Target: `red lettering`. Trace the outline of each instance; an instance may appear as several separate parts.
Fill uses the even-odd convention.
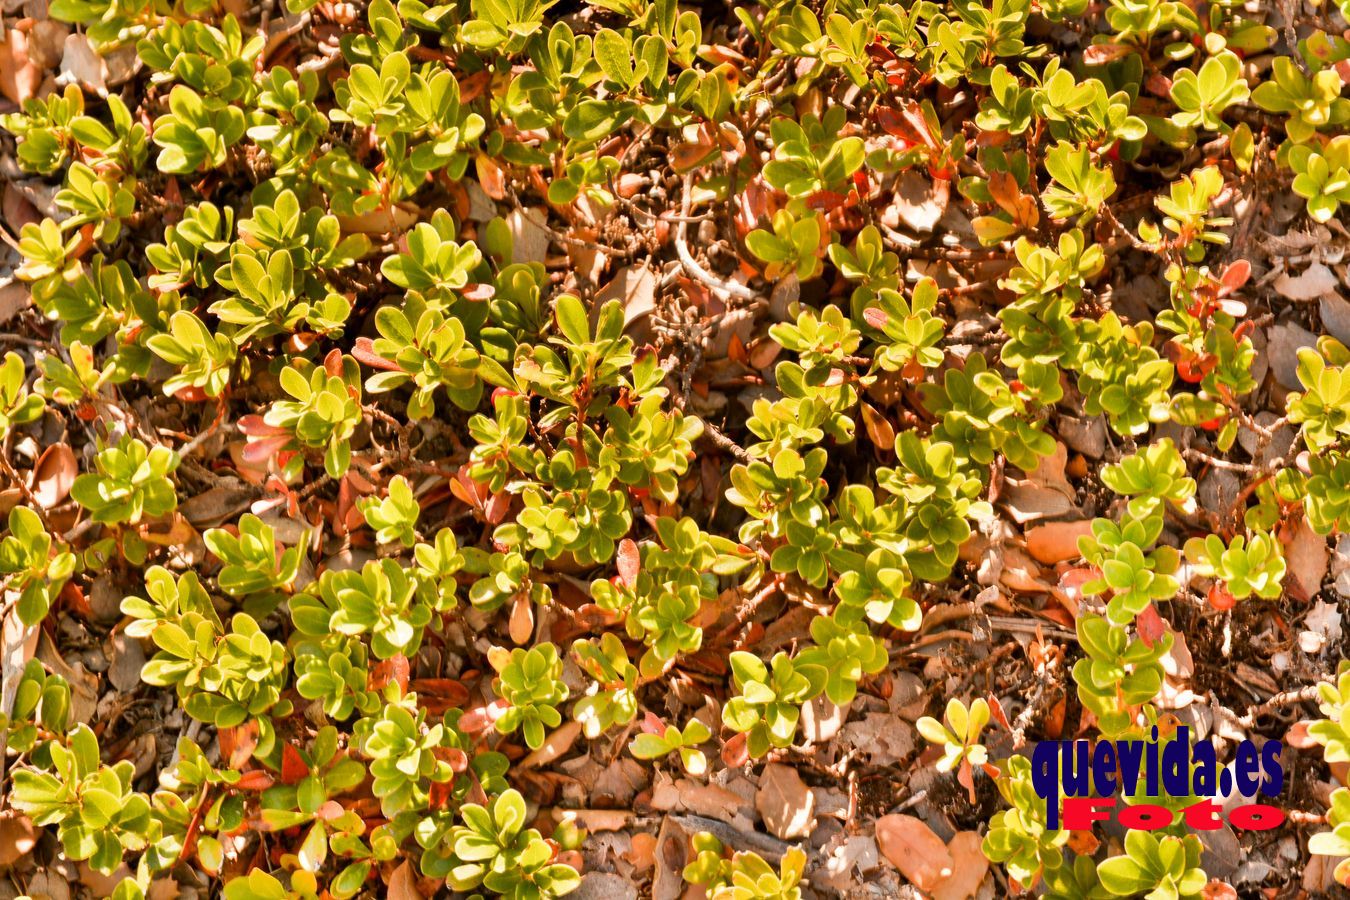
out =
[[[1069,830],[1090,830],[1094,821],[1107,821],[1110,817],[1107,811],[1115,808],[1117,802],[1111,798],[1076,797],[1064,799],[1062,807],[1061,828]]]
[[[1247,830],[1267,830],[1275,828],[1282,824],[1286,818],[1283,811],[1273,806],[1265,804],[1249,804],[1235,807],[1229,815],[1229,823],[1236,828]]]
[[[1151,831],[1170,826],[1173,822],[1174,816],[1173,811],[1161,805],[1149,804],[1139,804],[1122,808],[1117,818],[1120,824],[1125,828]]]
[[[1186,825],[1193,830],[1202,830],[1207,831],[1220,829],[1223,823],[1221,805],[1208,800],[1203,800],[1188,807],[1184,811]]]

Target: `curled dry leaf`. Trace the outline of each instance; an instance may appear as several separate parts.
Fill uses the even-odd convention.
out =
[[[63,443],[49,445],[39,457],[33,469],[30,487],[35,498],[43,509],[51,509],[65,500],[79,471],[78,463],[74,453],[69,446]]]

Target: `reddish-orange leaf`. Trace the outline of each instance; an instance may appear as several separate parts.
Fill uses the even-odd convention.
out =
[[[285,785],[296,785],[310,774],[310,769],[297,749],[291,743],[282,743],[282,754],[281,779]]]
[[[275,782],[271,775],[262,770],[253,770],[242,774],[234,786],[242,790],[260,792],[273,786]]]
[[[368,680],[368,689],[372,691],[380,691],[391,683],[397,683],[402,692],[407,692],[410,672],[410,665],[408,659],[401,654],[397,654],[389,659],[379,662],[371,668]]]

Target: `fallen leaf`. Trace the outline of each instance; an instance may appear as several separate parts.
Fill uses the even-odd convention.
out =
[[[1078,546],[1078,538],[1091,535],[1091,520],[1086,520],[1075,521],[1051,522],[1033,527],[1026,532],[1026,542],[1028,553],[1038,561],[1047,564],[1052,564],[1077,558],[1081,555]]]
[[[527,593],[522,591],[513,599],[508,625],[508,632],[513,642],[517,645],[525,645],[530,642],[535,629],[534,602]]]
[[[1061,490],[1033,483],[1030,479],[1022,480],[1007,479],[999,500],[1019,525],[1045,518],[1054,518],[1066,515],[1075,509],[1072,502]]]
[[[36,833],[33,823],[26,816],[11,810],[0,816],[0,867],[13,865],[19,859],[31,852],[36,843]]]
[[[126,635],[120,630],[111,637],[111,651],[107,676],[112,685],[119,691],[128,693],[137,689],[141,683],[141,670],[145,663],[146,658],[139,641]]]
[[[953,872],[933,887],[931,893],[931,900],[972,900],[976,895],[988,871],[989,863],[981,848],[982,838],[976,831],[964,831],[956,834],[946,846],[953,860]]]
[[[29,288],[26,284],[16,281],[10,281],[0,288],[0,324],[5,324],[31,305],[31,293]],[[17,227],[7,214],[6,219],[16,232],[21,230],[22,222]]]
[[[551,238],[547,225],[546,213],[540,208],[515,207],[506,217],[506,222],[513,240],[512,251],[512,262],[525,264],[545,261]]]
[[[1286,561],[1288,569],[1288,577],[1285,583],[1286,590],[1296,599],[1306,602],[1318,593],[1329,568],[1330,553],[1326,538],[1316,533],[1306,519],[1301,519],[1293,534],[1284,539]]]
[[[655,865],[655,853],[657,845],[657,837],[643,832],[638,832],[632,836],[630,850],[624,855],[637,872],[644,872]]]
[[[655,299],[658,282],[657,274],[650,267],[633,265],[621,268],[607,284],[596,293],[595,304],[597,309],[610,300],[617,300],[622,304],[624,311],[624,324],[626,328],[649,315],[655,308]]]
[[[61,74],[63,78],[77,84],[85,90],[101,97],[108,95],[106,84],[108,73],[107,67],[102,57],[93,49],[85,35],[77,33],[68,36],[65,41],[64,52],[61,63]]]
[[[864,422],[870,440],[879,448],[886,451],[892,450],[896,438],[895,429],[886,416],[864,400],[860,404]]]
[[[256,719],[242,725],[220,729],[218,734],[222,756],[227,760],[229,768],[237,771],[242,769],[248,762],[257,746],[260,730]]]
[[[57,443],[49,446],[42,452],[34,466],[30,486],[35,499],[42,508],[48,510],[57,506],[66,498],[79,470],[78,463],[74,453],[67,444]]]
[[[27,99],[33,96],[42,80],[42,72],[28,57],[28,36],[18,29],[9,29],[7,39],[0,50],[0,93],[16,104],[21,104]]]
[[[769,832],[784,840],[806,837],[813,829],[815,798],[809,787],[802,781],[795,768],[770,762],[761,773],[755,804]]]
[[[387,897],[391,900],[422,900],[422,895],[416,887],[416,876],[409,861],[405,860],[394,871],[389,880]]]
[[[581,723],[574,720],[569,720],[547,735],[543,744],[529,754],[518,764],[520,768],[525,769],[546,765],[566,754],[583,731]]]
[[[1324,295],[1320,298],[1319,305],[1320,317],[1323,325],[1328,332],[1343,343],[1350,343],[1350,303],[1337,293],[1333,292]]]
[[[71,687],[70,722],[90,722],[97,707],[99,678],[86,670],[83,662],[76,662],[72,667],[58,650],[47,632],[40,630],[36,656],[51,671],[64,677]]]
[[[32,64],[40,71],[44,73],[58,68],[62,60],[66,40],[71,31],[70,27],[64,23],[52,20],[34,21],[26,31],[28,40],[27,55]]]
[[[801,722],[804,736],[809,743],[820,744],[831,739],[841,730],[848,714],[848,705],[841,707],[835,704],[822,694],[802,707]]]
[[[1298,360],[1297,355],[1298,350],[1304,347],[1315,347],[1318,336],[1296,324],[1288,323],[1274,325],[1269,329],[1267,350],[1271,370],[1280,384],[1291,390],[1302,389],[1297,375]]]
[[[907,879],[921,890],[929,892],[953,874],[955,862],[946,844],[921,819],[903,814],[890,814],[877,819],[875,826],[877,840],[882,853]]]
[[[655,870],[652,886],[652,900],[677,900],[683,893],[686,886],[681,872],[690,861],[690,843],[689,836],[673,817],[665,817],[657,835],[654,856]]]
[[[1338,285],[1338,280],[1329,267],[1321,263],[1314,263],[1296,277],[1285,272],[1275,279],[1273,286],[1274,290],[1288,299],[1298,302],[1315,300],[1334,291]]]
[[[1313,604],[1303,623],[1306,629],[1321,635],[1328,644],[1336,644],[1341,639],[1343,616],[1335,604],[1319,600]]]
[[[924,173],[914,170],[903,172],[896,185],[893,202],[883,213],[883,220],[892,227],[903,225],[911,231],[919,233],[931,232],[946,211],[950,196],[950,181],[946,179],[934,179]]]
[[[608,809],[586,809],[582,810],[566,809],[553,809],[553,819],[558,822],[570,822],[589,832],[602,831],[620,831],[631,825],[635,817],[634,813],[628,810]]]

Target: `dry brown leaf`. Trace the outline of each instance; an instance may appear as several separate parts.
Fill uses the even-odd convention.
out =
[[[658,282],[657,274],[650,267],[634,265],[621,268],[608,283],[596,294],[595,301],[596,309],[611,300],[618,300],[624,307],[624,323],[626,328],[649,315],[655,308],[655,299]]]
[[[972,900],[976,895],[988,871],[989,863],[981,848],[982,838],[977,832],[964,831],[956,834],[948,844],[947,848],[954,862],[952,874],[934,886],[931,892],[931,900]]]
[[[810,834],[814,824],[815,797],[794,768],[770,762],[761,773],[755,804],[769,832],[782,839],[787,840],[805,837]]]
[[[230,480],[232,483],[220,484],[192,497],[181,504],[179,510],[189,523],[199,528],[213,527],[218,526],[244,512],[258,495],[255,489],[241,482]]]
[[[516,207],[506,216],[506,222],[513,240],[512,255],[514,263],[545,262],[551,238],[547,226],[547,214],[543,209],[531,207]]]
[[[1013,592],[1032,593],[1052,593],[1054,587],[1042,579],[1042,570],[1030,556],[1015,547],[1006,547],[1002,554],[1003,569],[999,577],[999,582]]]
[[[12,711],[20,679],[29,660],[33,658],[37,649],[39,633],[37,626],[26,626],[20,621],[16,606],[11,606],[9,612],[5,614],[0,632],[0,714],[9,715]]]
[[[120,692],[131,692],[140,686],[141,681],[140,674],[146,658],[139,641],[128,636],[125,632],[119,631],[112,636],[109,666],[107,676],[112,685]]]
[[[107,85],[108,69],[102,57],[93,49],[85,35],[76,33],[68,36],[65,41],[64,52],[61,62],[61,73],[64,79],[68,79],[88,92],[101,96],[107,96]]]
[[[642,832],[632,835],[630,850],[623,855],[633,866],[636,871],[643,873],[655,865],[655,854],[657,846],[657,840],[655,836]]]
[[[1023,524],[1045,518],[1054,518],[1066,515],[1073,510],[1073,503],[1062,491],[1034,483],[1029,479],[1021,480],[1007,479],[999,503],[1006,508],[1015,522]]]
[[[518,645],[525,645],[529,643],[534,633],[535,621],[533,606],[533,602],[527,594],[523,592],[517,595],[513,602],[508,627],[509,634],[513,642]]]
[[[881,449],[889,451],[893,448],[896,437],[894,428],[886,416],[864,400],[861,404],[862,415],[870,440]]]
[[[389,880],[387,897],[391,900],[422,900],[422,895],[418,890],[416,884],[416,876],[409,861],[405,860],[394,871]]]
[[[692,858],[689,835],[672,817],[665,817],[657,835],[654,856],[655,869],[652,887],[652,900],[678,900],[685,888],[682,871]]]
[[[3,214],[5,221],[14,233],[19,233],[26,224],[39,224],[43,217],[36,205],[12,182],[5,185],[2,203]],[[16,285],[28,293],[27,287],[18,282],[11,282],[10,285]],[[19,302],[18,298],[8,301],[16,306]],[[12,294],[11,287],[5,289]]]
[[[946,211],[950,197],[950,180],[933,178],[917,171],[906,171],[899,177],[892,205],[883,211],[883,221],[893,227],[902,225],[915,233],[930,233]]]
[[[82,662],[78,662],[73,666],[68,663],[45,631],[39,631],[39,636],[36,656],[50,671],[65,678],[71,688],[70,720],[76,722],[91,722],[97,706],[98,695],[97,691],[99,680],[97,676],[87,671]]]
[[[32,850],[36,843],[36,833],[33,823],[25,816],[11,810],[0,816],[0,867],[12,865]]]
[[[580,810],[566,809],[554,809],[551,814],[556,822],[571,822],[588,832],[620,831],[631,825],[635,817],[633,812],[625,810],[589,809]]]
[[[1291,535],[1284,537],[1285,554],[1289,578],[1285,581],[1286,590],[1296,599],[1306,602],[1318,593],[1329,568],[1330,554],[1326,538],[1316,533],[1306,519],[1302,519]]]
[[[39,457],[33,469],[30,487],[37,502],[44,509],[52,509],[65,500],[78,473],[78,463],[74,453],[69,446],[63,443],[49,445]]]
[[[909,815],[893,814],[876,819],[876,837],[882,853],[913,885],[928,893],[953,873],[955,862],[947,846],[922,820]]]
[[[0,325],[7,323],[24,310],[31,306],[31,292],[26,284],[16,281],[11,281],[0,288]],[[16,232],[21,230],[21,225],[14,228]]]
[[[1314,263],[1299,275],[1291,275],[1287,271],[1275,279],[1273,286],[1276,292],[1293,301],[1309,301],[1318,299],[1324,295],[1335,291],[1338,285],[1338,280],[1330,268],[1321,263]]]
[[[566,754],[581,733],[582,727],[580,723],[574,720],[569,720],[547,735],[544,742],[540,747],[529,754],[519,763],[520,767],[526,769],[545,765]]]
[[[7,41],[0,48],[0,93],[18,105],[33,96],[42,80],[42,71],[29,59],[28,50],[29,38],[25,33],[17,29],[9,29]]]
[[[1033,527],[1026,532],[1026,542],[1028,553],[1038,561],[1047,564],[1052,564],[1078,558],[1080,554],[1078,547],[1078,538],[1091,535],[1091,520],[1052,522]]]

